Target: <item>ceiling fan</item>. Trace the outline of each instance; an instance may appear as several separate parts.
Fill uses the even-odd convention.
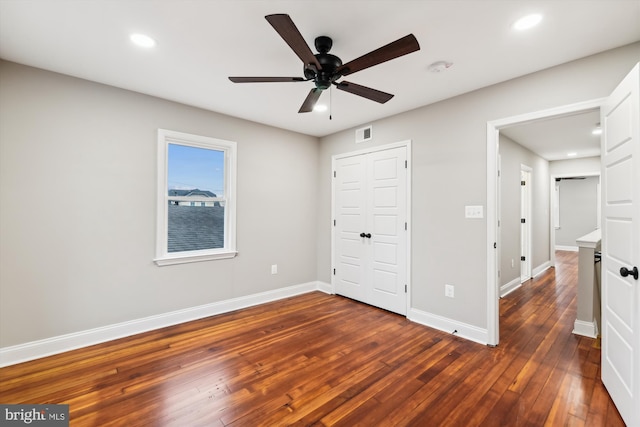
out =
[[[330,88],[332,84],[338,89],[381,103],[389,101],[394,95],[371,88],[346,81],[337,81],[342,77],[421,49],[413,33],[408,35],[351,61],[343,64],[341,59],[329,53],[333,42],[331,38],[326,36],[320,36],[315,39],[315,46],[318,52],[314,55],[290,17],[286,14],[272,14],[265,17],[266,19],[302,61],[304,65],[303,70],[304,77],[228,77],[233,83],[296,82],[314,81],[315,87],[310,91],[298,112],[303,113],[312,111],[323,90]]]

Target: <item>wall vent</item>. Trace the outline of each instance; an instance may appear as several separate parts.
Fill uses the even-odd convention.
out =
[[[355,142],[358,143],[369,141],[372,139],[372,126],[368,126],[356,130],[355,133]]]

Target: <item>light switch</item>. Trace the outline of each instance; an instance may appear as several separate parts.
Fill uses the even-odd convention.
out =
[[[465,206],[465,218],[483,218],[483,206],[479,205],[481,206]]]

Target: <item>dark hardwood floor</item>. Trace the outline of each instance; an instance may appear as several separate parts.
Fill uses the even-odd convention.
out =
[[[0,403],[69,403],[71,426],[333,426],[624,426],[600,380],[600,350],[598,341],[571,334],[576,311],[577,254],[559,251],[556,270],[552,269],[500,300],[501,344],[494,349],[413,323],[400,316],[343,298],[316,292],[0,369]]]

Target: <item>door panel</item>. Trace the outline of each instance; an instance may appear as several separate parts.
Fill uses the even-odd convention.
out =
[[[629,275],[623,277],[621,268],[640,267],[640,76],[639,63],[614,91],[601,108],[601,122],[603,126],[602,153],[602,190],[603,194],[602,239],[602,380],[627,425],[640,425],[640,332],[640,282]]]
[[[407,178],[405,163],[407,159],[405,146],[395,149],[376,152],[369,154],[369,182],[372,189],[373,197],[368,205],[370,214],[368,229],[374,230],[372,234],[371,243],[373,245],[372,266],[374,273],[372,287],[369,297],[370,304],[387,309],[394,312],[406,315],[406,258],[407,254],[405,229],[407,198],[406,200]]]
[[[365,297],[366,291],[362,283],[364,268],[362,260],[365,248],[362,244],[363,240],[360,235],[366,225],[365,220],[365,166],[359,158],[348,158],[339,160],[336,164],[335,193],[334,205],[336,222],[335,233],[335,248],[337,256],[334,266],[339,273],[336,277],[335,286],[337,292],[345,296],[359,300]]]

